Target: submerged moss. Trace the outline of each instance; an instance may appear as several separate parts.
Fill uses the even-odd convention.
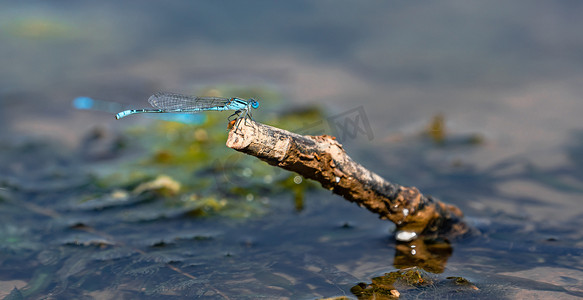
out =
[[[160,194],[164,196],[171,196],[175,195],[179,193],[181,188],[181,184],[175,180],[168,176],[164,175],[160,175],[154,180],[142,183],[133,190],[133,194],[137,195],[149,191],[155,191]]]
[[[401,270],[383,274],[385,275],[373,278],[371,284],[362,283],[362,282],[352,287],[351,292],[360,299],[394,299],[399,298],[400,294],[399,289],[410,289],[432,285],[433,281],[429,274],[418,268],[408,268],[410,269]]]
[[[446,279],[450,280],[456,285],[465,287],[469,288],[473,290],[479,290],[476,286],[467,279],[462,277],[458,277],[456,276],[454,277],[447,277]]]

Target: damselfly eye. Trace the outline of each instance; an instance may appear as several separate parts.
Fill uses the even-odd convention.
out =
[[[251,100],[251,107],[255,109],[257,109],[259,106],[259,104],[256,100],[252,99]]]

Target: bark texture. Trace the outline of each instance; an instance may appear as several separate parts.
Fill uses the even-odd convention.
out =
[[[378,175],[352,160],[346,153],[341,144],[336,141],[334,137],[328,135],[316,136],[305,136],[245,119],[239,119],[229,134],[226,145],[233,149],[256,157],[274,166],[298,173],[304,177],[318,181],[322,186],[347,199],[396,224],[397,230],[396,238],[403,241],[411,240],[421,236],[426,238],[443,237],[449,238],[465,233],[468,229],[462,220],[463,214],[457,207],[443,203],[431,197],[425,197],[416,187],[406,187],[386,181]]]

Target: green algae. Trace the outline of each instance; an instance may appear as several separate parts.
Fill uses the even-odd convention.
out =
[[[386,273],[382,276],[372,278],[372,282],[368,284],[362,282],[352,287],[351,292],[360,299],[395,299],[399,298],[400,292],[397,290],[412,289],[433,285],[433,280],[429,274],[421,269],[413,267],[415,268],[412,268]]]
[[[304,192],[317,186],[286,171],[272,167],[255,159],[233,151],[225,146],[228,132],[227,123],[223,115],[209,113],[204,123],[199,125],[191,125],[174,122],[156,122],[143,126],[129,128],[123,138],[124,147],[129,151],[140,153],[128,159],[117,160],[115,165],[100,166],[99,170],[93,175],[95,185],[110,191],[107,195],[97,197],[93,194],[81,197],[82,202],[93,201],[100,198],[109,205],[120,199],[135,198],[144,193],[152,193],[169,208],[182,207],[187,215],[199,217],[219,214],[235,218],[243,218],[261,215],[265,212],[271,198],[286,194],[292,195],[296,208],[301,211]],[[269,120],[290,126],[311,122],[323,116],[320,111],[311,109],[309,115],[302,111],[288,113],[285,118]],[[261,101],[274,93],[260,92],[257,88],[245,91],[241,90],[237,93],[243,97],[257,93],[262,108],[269,107],[269,101]],[[124,205],[126,201],[119,201],[119,205]],[[259,109],[256,114],[263,117]],[[164,180],[160,181],[162,175]]]

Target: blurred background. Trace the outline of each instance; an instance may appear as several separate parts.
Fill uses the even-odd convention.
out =
[[[5,216],[23,200],[65,214],[53,180],[50,185],[40,185],[47,176],[38,174],[48,161],[67,162],[59,174],[70,175],[69,169],[99,177],[115,168],[140,152],[113,153],[112,160],[83,159],[67,160],[95,146],[86,144],[95,130],[123,138],[151,133],[130,131],[137,126],[168,126],[137,115],[116,122],[112,112],[78,110],[71,104],[76,97],[89,97],[130,107],[148,107],[147,98],[156,91],[170,91],[193,95],[212,94],[258,98],[262,106],[254,114],[255,120],[306,133],[345,136],[341,139],[350,156],[389,180],[411,186],[460,207],[478,227],[504,237],[501,243],[458,245],[448,265],[450,272],[483,272],[532,280],[517,290],[527,296],[534,291],[569,297],[583,291],[583,266],[580,249],[583,149],[583,84],[583,3],[576,1],[467,1],[449,0],[429,3],[391,2],[300,1],[286,2],[257,1],[143,1],[0,1],[0,170],[0,182]],[[291,259],[290,264],[318,265],[320,279],[300,287],[298,283],[314,274],[290,279],[295,271],[272,263],[271,235],[242,238],[273,220],[261,219],[253,224],[219,229],[220,233],[202,230],[212,240],[236,240],[238,245],[267,244],[255,258],[266,263],[240,270],[275,269],[282,279],[276,283],[258,275],[256,289],[245,296],[316,297],[350,295],[350,286],[399,267],[393,264],[394,245],[389,224],[339,198],[315,191],[312,207],[342,206],[335,215],[332,208],[296,211],[299,203],[278,209],[285,224],[271,229],[274,236],[305,217],[327,230],[346,225],[373,234],[361,240],[351,234],[351,256],[332,261],[308,241],[294,241],[294,245],[312,254]],[[236,295],[235,290],[221,290],[213,279],[176,287],[157,289],[156,280],[147,289],[124,277],[97,287],[83,285],[79,271],[64,268],[71,254],[61,249],[72,241],[49,242],[47,236],[61,236],[80,222],[89,227],[98,225],[75,219],[49,232],[19,232],[5,223],[2,238],[32,236],[37,246],[23,243],[4,248],[3,269],[12,271],[0,275],[5,295],[15,287],[38,298],[51,293],[71,296],[88,295],[107,297],[136,295],[157,297],[193,295],[193,289],[217,298]],[[481,284],[483,298],[518,292],[503,279],[463,273]],[[25,259],[36,261],[45,244],[59,254],[53,263],[37,262],[18,274],[12,268]],[[58,281],[33,288],[41,265],[61,272]],[[93,184],[88,180],[80,183],[62,182],[71,204]],[[187,264],[176,258],[185,270],[211,264],[218,258],[210,256],[205,262]],[[195,217],[165,217],[200,228]],[[301,113],[313,108],[320,112],[315,120],[302,120]],[[551,249],[535,243],[551,239],[563,243]],[[541,267],[542,276],[536,278],[519,272]],[[311,229],[301,226],[287,235],[290,240]],[[516,256],[534,247],[530,260],[516,261]],[[113,191],[108,184],[92,190],[93,196]],[[516,253],[506,253],[510,240],[522,245]],[[129,238],[118,232],[116,245],[130,245]],[[281,119],[294,112],[301,116],[291,123],[281,123]],[[101,231],[113,235],[120,228],[110,223]],[[100,269],[93,258],[79,269]],[[364,250],[378,254],[365,257],[358,249],[360,244],[369,244]],[[155,242],[131,248],[147,253]],[[564,272],[565,280],[546,280],[556,272]],[[203,253],[225,252],[223,243]],[[158,151],[151,156],[164,162],[167,153]],[[476,248],[484,252],[484,257],[472,259]],[[225,122],[217,121],[213,128],[224,131]],[[347,122],[346,114],[357,112],[358,118]],[[49,189],[54,195],[46,199],[38,197]],[[353,125],[359,127],[347,135],[342,131]],[[196,181],[205,175],[198,174],[184,181]],[[333,285],[340,271],[347,276]],[[259,164],[251,158],[243,158],[247,164]],[[371,263],[386,255],[385,263]],[[215,144],[223,148],[224,140],[218,138]],[[25,248],[29,256],[16,255]],[[120,284],[131,286],[121,293]],[[152,148],[152,140],[144,148]]]
[[[62,2],[53,3],[31,2],[24,4],[3,3],[1,19],[1,81],[3,134],[54,135],[67,140],[83,129],[105,123],[112,116],[74,113],[69,100],[82,95],[112,101],[143,105],[149,95],[158,90],[197,93],[200,88],[220,84],[270,87],[278,91],[290,103],[319,103],[331,111],[342,111],[363,104],[378,137],[411,126],[437,112],[443,113],[462,130],[481,130],[518,152],[554,147],[567,139],[569,130],[578,128],[582,43],[579,3],[572,1],[553,3],[494,2],[488,3],[453,1],[424,5],[382,3],[366,5],[330,2],[277,4],[266,2],[247,3],[175,2],[170,4],[154,2]]]

